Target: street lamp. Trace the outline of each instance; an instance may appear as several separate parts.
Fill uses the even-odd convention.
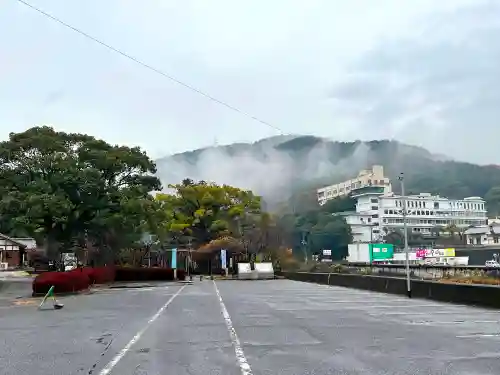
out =
[[[410,277],[409,256],[408,243],[407,220],[407,199],[405,195],[404,176],[402,172],[398,178],[401,184],[401,190],[403,206],[403,219],[404,241],[404,247],[406,262],[406,272],[407,290],[407,294],[410,299],[411,297],[411,281]]]

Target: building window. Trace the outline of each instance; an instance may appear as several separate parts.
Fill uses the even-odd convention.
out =
[[[378,199],[374,198],[372,198],[371,201],[371,203],[378,203]]]
[[[495,244],[499,243],[499,241],[498,237],[494,237],[494,243],[497,243]]]
[[[439,209],[439,202],[434,202],[434,209]]]
[[[372,206],[371,209],[374,210],[378,210],[378,206]]]
[[[374,214],[373,213],[372,218],[377,218],[380,216],[378,214]]]
[[[384,211],[384,214],[388,214],[389,212],[386,208]]]

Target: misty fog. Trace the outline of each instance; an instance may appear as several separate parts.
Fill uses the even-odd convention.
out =
[[[298,180],[311,182],[312,187],[318,187],[324,184],[334,183],[343,178],[355,177],[358,171],[370,165],[370,161],[368,156],[369,148],[365,143],[361,142],[357,145],[355,150],[350,156],[339,161],[331,161],[332,142],[327,139],[318,139],[318,143],[301,153],[294,150],[291,153],[276,147],[281,137],[276,137],[271,140],[263,140],[250,144],[241,144],[229,146],[212,147],[197,151],[197,156],[192,158],[188,156],[189,153],[179,154],[157,160],[158,174],[165,188],[169,184],[178,183],[187,177],[196,181],[201,180],[230,185],[251,190],[265,198],[267,202],[273,203],[282,201],[288,198],[292,192],[294,185]],[[300,136],[283,138],[286,141]],[[301,157],[293,156],[299,154]]]

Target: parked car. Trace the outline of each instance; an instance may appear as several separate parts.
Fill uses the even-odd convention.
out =
[[[485,264],[486,267],[495,268],[500,268],[500,263],[496,261],[492,260],[488,260],[490,261],[486,261]]]

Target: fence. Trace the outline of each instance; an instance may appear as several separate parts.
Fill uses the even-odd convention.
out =
[[[452,277],[460,277],[479,276],[500,278],[500,269],[482,266],[470,266],[420,265],[410,265],[410,274],[412,278],[423,280],[435,280]],[[327,272],[333,269],[337,272],[355,274],[367,274],[383,276],[405,277],[406,273],[406,265],[402,264],[386,264],[388,265],[361,263],[350,263],[345,265],[318,265],[316,270],[313,266],[311,271],[320,271]]]

